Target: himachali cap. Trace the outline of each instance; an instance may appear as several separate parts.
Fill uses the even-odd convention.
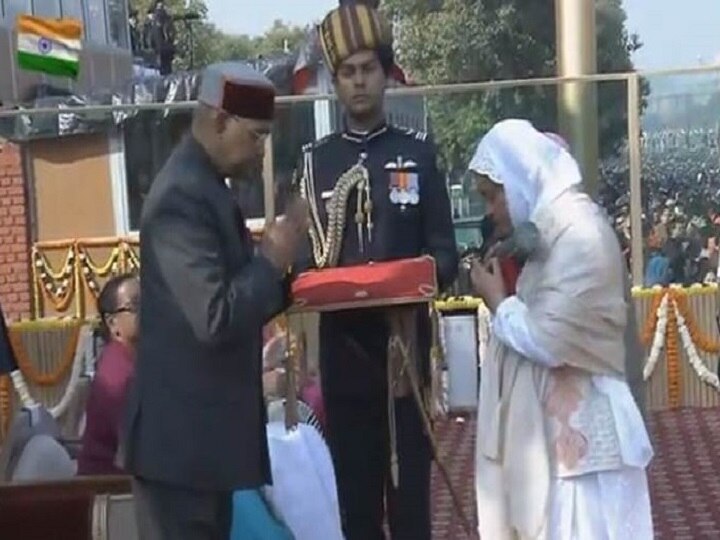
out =
[[[243,62],[228,62],[212,64],[206,67],[202,74],[202,79],[197,99],[201,103],[239,117],[257,120],[272,120],[274,115],[275,87],[269,79],[249,65]]]
[[[374,50],[386,48],[391,57],[393,39],[391,27],[383,17],[374,9],[364,3],[345,4],[330,12],[319,26],[319,37],[327,67],[334,75],[342,62],[354,54],[362,50]]]

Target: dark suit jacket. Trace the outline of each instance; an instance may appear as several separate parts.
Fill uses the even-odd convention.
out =
[[[135,383],[128,399],[126,454],[128,472],[143,478],[203,490],[229,490],[259,486],[270,481],[269,459],[265,431],[266,415],[262,393],[262,326],[287,306],[288,289],[280,273],[264,257],[255,255],[250,235],[231,193],[214,169],[203,149],[191,136],[181,142],[155,180],[145,203],[141,227],[141,288],[140,333]]]

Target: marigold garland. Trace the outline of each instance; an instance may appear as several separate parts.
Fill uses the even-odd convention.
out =
[[[32,255],[35,266],[41,270],[43,277],[55,282],[67,279],[72,275],[72,270],[75,260],[75,250],[73,246],[70,246],[67,250],[64,261],[60,270],[55,271],[47,258],[45,254],[36,248],[33,248]]]
[[[105,278],[112,274],[118,275],[122,258],[120,248],[114,248],[106,261],[101,266],[95,263],[87,250],[78,248],[80,252],[79,256],[80,272],[87,287],[95,299],[99,297],[101,290],[97,278]]]
[[[689,331],[677,302],[675,302],[674,307],[676,311],[680,340],[685,352],[688,361],[698,378],[706,384],[720,391],[720,379],[717,374],[711,371],[699,356],[697,348],[693,342]]]
[[[656,312],[655,317],[657,321],[653,337],[650,344],[648,356],[643,369],[643,379],[647,381],[654,371],[660,357],[660,354],[665,345],[668,319],[669,299],[669,295],[665,294],[662,298]]]
[[[63,290],[63,296],[54,295],[46,286],[45,288],[41,287],[41,294],[50,301],[55,311],[59,313],[63,313],[67,311],[75,296],[74,280],[70,280],[68,288]]]
[[[89,292],[90,298],[98,298],[101,288],[99,279],[125,272],[136,272],[141,267],[137,250],[138,242],[131,239],[117,239],[116,243],[111,242],[73,241],[61,248],[68,251],[61,270],[53,270],[45,252],[58,250],[57,246],[44,247],[40,245],[34,246],[32,251],[33,291],[33,311],[36,317],[42,317],[42,298],[47,299],[56,313],[66,313],[74,301],[76,306],[75,317],[83,317],[85,313],[85,292]],[[94,248],[110,248],[110,256],[101,264],[97,264],[89,251]]]
[[[53,269],[46,256],[36,248],[32,249],[33,271],[33,278],[39,290],[37,292],[49,300],[56,311],[61,312],[66,311],[75,295],[74,278],[74,270],[76,262],[75,249],[71,246],[68,250],[61,270],[57,271]]]
[[[720,353],[720,342],[712,340],[702,333],[693,317],[690,309],[687,295],[678,295],[676,299],[679,310],[684,319],[689,332],[696,347],[700,350],[707,353],[714,354]]]
[[[74,398],[83,369],[88,351],[87,346],[79,347],[81,340],[88,339],[92,331],[91,327],[84,323],[53,320],[45,321],[27,321],[19,323],[14,323],[10,331],[11,344],[18,334],[23,334],[29,331],[45,331],[50,329],[65,328],[71,327],[73,333],[69,338],[67,345],[69,347],[75,340],[79,348],[73,354],[70,375],[63,394],[59,402],[47,409],[53,417],[58,418],[63,415]],[[17,394],[21,406],[28,407],[37,402],[29,393],[25,376],[22,368],[8,375],[0,376],[0,441],[6,435],[12,421],[15,398]],[[25,365],[24,351],[22,351],[18,360],[23,359],[18,362]],[[59,367],[56,372],[58,376],[63,374],[63,368]],[[76,328],[79,334],[76,341],[74,337]]]
[[[677,304],[681,314],[684,317],[686,325],[693,339],[693,342],[700,351],[712,354],[716,354],[720,353],[720,341],[716,341],[703,334],[694,318],[689,305],[689,297],[691,293],[681,289],[674,288],[672,289],[662,289],[653,295],[652,304],[647,318],[640,334],[641,343],[645,346],[649,346],[653,338],[657,323],[657,310],[664,296],[669,293]]]
[[[56,370],[50,373],[41,373],[35,366],[33,362],[30,358],[24,346],[20,333],[12,330],[8,332],[11,344],[16,357],[17,363],[20,370],[24,377],[32,384],[39,386],[53,386],[59,384],[67,375],[72,367],[80,334],[81,327],[80,323],[72,326],[71,334],[67,341],[63,351],[61,360]]]
[[[677,320],[675,310],[672,305],[677,297],[676,291],[670,291],[671,309],[668,310],[668,320],[666,344],[667,379],[668,383],[668,399],[670,408],[676,408],[680,406],[680,400],[681,394],[680,355],[678,347],[679,341],[679,336]]]
[[[123,255],[124,261],[124,267],[125,271],[132,272],[140,270],[140,262],[139,257],[132,245],[128,243],[124,243]]]
[[[654,295],[650,309],[649,315],[646,321],[641,334],[641,342],[645,347],[649,346],[654,336],[655,329],[658,321],[658,309],[664,297],[664,293]]]

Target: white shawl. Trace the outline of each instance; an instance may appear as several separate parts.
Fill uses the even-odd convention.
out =
[[[522,120],[507,120],[494,126],[481,141],[469,168],[503,187],[514,226],[529,220],[537,225],[541,238],[540,248],[526,264],[519,278],[517,295],[528,308],[527,326],[538,344],[562,362],[586,372],[588,378],[594,373],[622,378],[624,371],[624,335],[626,316],[619,246],[612,230],[599,209],[579,188],[581,177],[577,164],[564,147]],[[487,459],[497,462],[503,469],[502,486],[497,486],[507,498],[509,523],[526,538],[537,538],[545,527],[552,470],[549,443],[545,429],[543,405],[548,393],[549,369],[527,360],[498,340],[491,338],[482,377],[478,418],[478,452]]]

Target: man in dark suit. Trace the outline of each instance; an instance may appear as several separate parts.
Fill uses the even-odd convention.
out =
[[[271,481],[265,428],[266,414],[263,401],[261,358],[263,325],[289,305],[287,271],[307,230],[307,207],[303,201],[291,202],[283,220],[268,224],[257,252],[225,178],[257,177],[246,172],[261,165],[266,136],[270,133],[275,93],[271,82],[244,63],[210,65],[204,73],[190,135],[179,144],[156,179],[146,200],[141,225],[141,313],[136,380],[128,402],[126,457],[128,471],[135,476],[134,491],[141,539],[227,539],[230,531],[232,490],[259,487]]]

